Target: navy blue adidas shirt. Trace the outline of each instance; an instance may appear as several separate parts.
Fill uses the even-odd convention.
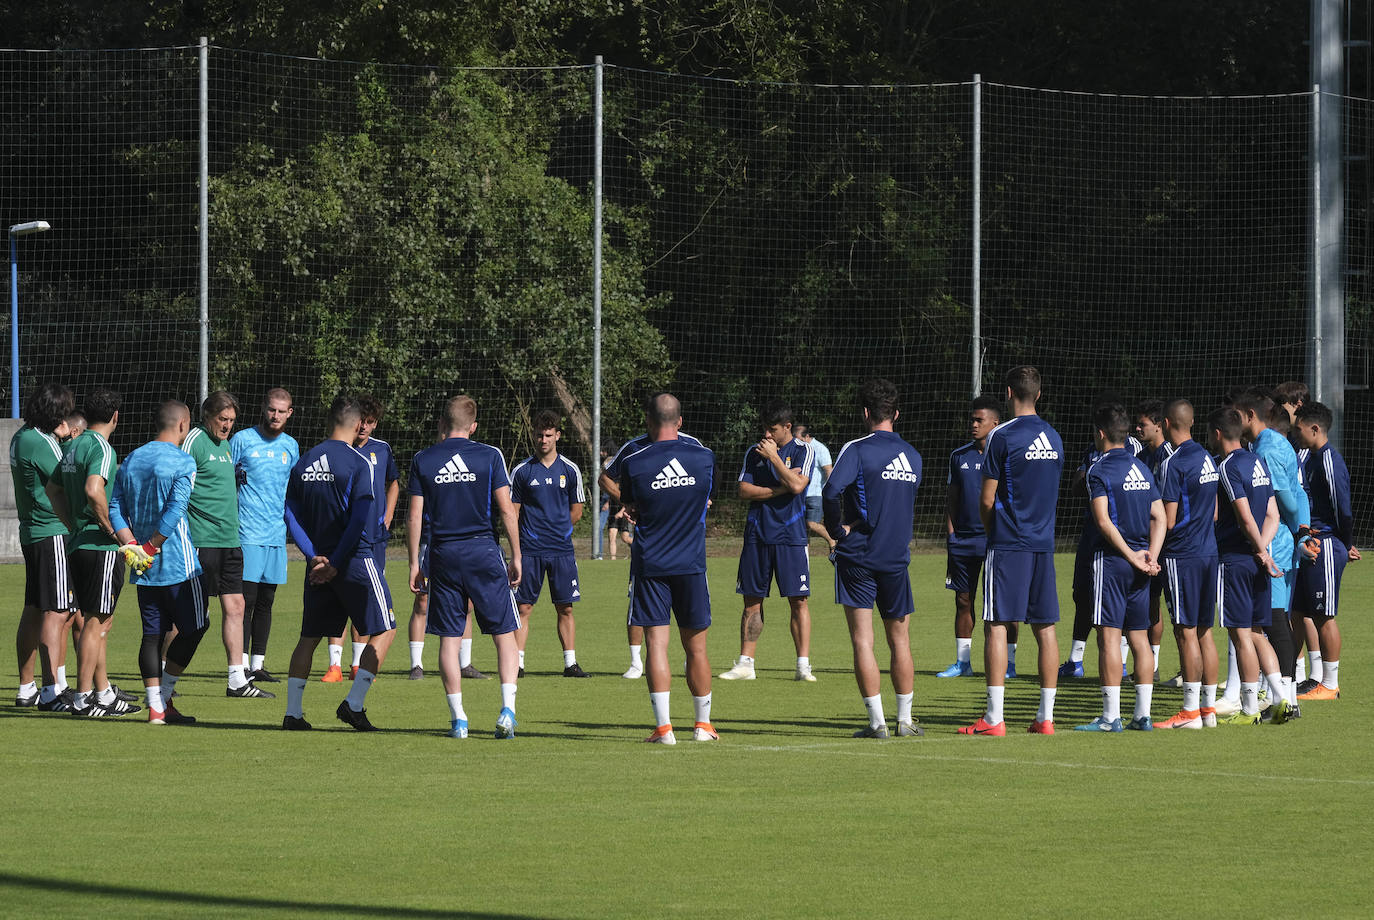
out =
[[[482,537],[494,538],[493,497],[497,490],[510,485],[503,456],[495,447],[466,438],[450,438],[417,452],[412,461],[407,493],[424,498],[424,509],[429,518],[431,547],[454,540]]]
[[[1247,502],[1258,531],[1263,532],[1269,500],[1274,495],[1268,470],[1260,457],[1241,447],[1224,457],[1219,466],[1220,488],[1215,535],[1218,553],[1222,555],[1249,555],[1255,552],[1239,523],[1234,505],[1236,501],[1243,500]]]
[[[626,442],[605,465],[604,472],[612,481],[619,482],[620,478],[620,466],[623,459],[653,443],[647,434],[642,434]],[[678,440],[701,446],[701,442],[694,437],[682,432],[678,432]]]
[[[622,504],[633,506],[636,524],[631,554],[631,572],[633,577],[660,577],[705,573],[705,517],[713,484],[714,454],[694,439],[679,439],[651,442],[628,455],[623,451],[617,457]]]
[[[1144,462],[1154,477],[1157,485],[1159,482],[1160,474],[1163,464],[1174,451],[1174,446],[1166,439],[1159,447],[1152,450],[1144,448],[1135,455]]]
[[[336,568],[344,567],[362,545],[362,537],[375,508],[371,466],[367,459],[349,443],[331,439],[320,443],[303,454],[293,468],[286,489],[287,524],[298,545],[307,556],[325,555]]]
[[[535,457],[528,457],[511,471],[511,500],[519,506],[519,533],[522,554],[545,555],[559,555],[573,552],[571,510],[572,504],[585,504],[586,500],[580,469],[560,454],[547,467]]]
[[[839,540],[835,556],[877,572],[888,572],[905,569],[909,562],[914,513],[914,504],[922,473],[922,457],[912,446],[894,432],[878,430],[844,445],[834,462],[831,474],[823,489],[826,524],[831,536]],[[850,526],[850,533],[841,537],[840,524]]]
[[[1088,471],[1086,485],[1090,501],[1103,496],[1108,500],[1108,517],[1132,550],[1148,549],[1149,543],[1151,506],[1160,497],[1153,479],[1145,464],[1123,447],[1107,450]],[[1118,555],[1116,548],[1109,543],[1099,528],[1093,526],[1092,550]]]
[[[1158,480],[1162,501],[1177,504],[1174,527],[1167,532],[1161,556],[1170,558],[1213,557],[1217,554],[1214,525],[1219,475],[1213,459],[1207,450],[1195,440],[1184,441],[1162,464]]]
[[[805,490],[798,495],[789,491],[764,501],[751,501],[748,508],[744,538],[744,542],[777,545],[806,545],[808,541],[805,518]],[[766,488],[776,488],[782,484],[774,465],[752,446],[745,454],[738,481]],[[811,446],[796,437],[778,449],[779,456],[788,469],[801,470],[810,479],[814,461],[814,455]]]
[[[959,555],[984,556],[986,549],[986,535],[979,512],[983,479],[982,466],[984,455],[975,442],[970,441],[953,451],[950,456],[947,482],[950,492],[950,513],[954,531],[947,538],[947,551]]]
[[[988,548],[1052,553],[1059,483],[1063,466],[1063,447],[1061,438],[1055,429],[1037,415],[1015,417],[993,429],[987,439],[983,469],[984,478],[998,481],[992,524],[987,537]]]
[[[1349,548],[1353,540],[1353,517],[1349,471],[1342,457],[1327,444],[1320,448],[1302,450],[1299,455],[1303,484],[1308,493],[1311,510],[1311,529],[1319,535],[1334,535]]]

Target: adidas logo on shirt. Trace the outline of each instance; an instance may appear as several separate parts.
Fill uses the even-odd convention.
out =
[[[301,473],[302,482],[316,481],[321,482],[333,482],[335,477],[330,469],[328,455],[322,455]]]
[[[1219,475],[1213,462],[1211,457],[1207,456],[1201,469],[1198,482],[1202,484],[1217,482]]]
[[[885,468],[880,477],[888,480],[895,480],[916,483],[918,479],[904,453],[899,453]]]
[[[1043,430],[1032,443],[1023,456],[1028,460],[1059,460],[1059,454],[1054,448]]]
[[[690,475],[677,459],[673,458],[660,472],[655,478],[651,485],[652,490],[660,490],[674,487],[696,485],[696,478]]]
[[[1125,480],[1122,487],[1124,491],[1146,491],[1150,489],[1150,483],[1141,471],[1139,467],[1133,465]]]
[[[467,467],[460,454],[456,453],[451,458],[434,478],[435,484],[441,484],[463,482],[475,482],[477,478]]]
[[[1271,485],[1270,479],[1261,464],[1257,462],[1253,467],[1252,478],[1252,487],[1267,486]]]

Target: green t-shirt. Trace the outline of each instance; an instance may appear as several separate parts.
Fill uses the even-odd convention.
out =
[[[106,532],[90,506],[86,494],[86,482],[90,476],[103,477],[107,509],[112,494],[115,476],[118,466],[116,453],[105,438],[94,430],[87,430],[65,446],[59,469],[59,480],[67,500],[76,530],[76,536],[69,546],[69,550],[82,549],[113,551],[120,549],[118,542]]]
[[[202,427],[196,427],[187,435],[181,449],[196,461],[197,469],[189,506],[188,516],[192,543],[198,548],[239,547],[236,477],[229,440],[217,441]]]
[[[10,444],[10,463],[18,516],[20,524],[19,534],[21,545],[29,545],[51,536],[67,534],[67,529],[55,513],[45,491],[46,484],[57,469],[63,453],[55,436],[25,424],[13,437]]]

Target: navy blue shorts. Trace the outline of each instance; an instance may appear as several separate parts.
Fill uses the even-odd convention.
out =
[[[914,612],[915,608],[907,569],[889,572],[876,572],[863,566],[838,558],[835,562],[835,596],[837,604],[857,609],[877,610],[883,619],[899,620]]]
[[[960,593],[967,593],[971,595],[975,592],[984,562],[984,555],[970,555],[947,552],[947,563],[945,585],[947,589]]]
[[[1133,567],[1121,556],[1098,551],[1093,555],[1093,622],[1094,626],[1120,629],[1124,631],[1148,629],[1150,625],[1149,612],[1149,594],[1151,578]]]
[[[202,581],[198,576],[183,582],[168,586],[157,586],[137,585],[136,590],[143,628],[143,635],[165,635],[175,626],[179,632],[192,633],[206,629],[209,625],[208,610],[208,596],[204,593]]]
[[[711,625],[710,593],[705,573],[653,577],[630,576],[628,625],[645,627],[669,625],[671,612],[679,628],[706,629]]]
[[[1219,565],[1218,611],[1223,628],[1257,628],[1271,626],[1271,578],[1254,556],[1227,555],[1221,558]]]
[[[1059,621],[1059,612],[1053,552],[1047,551],[1038,552],[989,548],[985,558],[983,616],[985,622],[1025,622],[1033,624],[1051,624]]]
[[[510,588],[505,559],[498,545],[488,536],[435,544],[430,546],[430,603],[426,632],[443,637],[461,637],[466,629],[469,600],[481,632],[488,635],[501,635],[517,631],[520,623],[515,597]]]
[[[1333,618],[1337,617],[1340,583],[1349,558],[1348,549],[1342,541],[1333,536],[1321,537],[1321,550],[1315,561],[1300,565],[1292,600],[1293,610],[1311,616]]]
[[[558,605],[571,604],[581,599],[578,583],[578,572],[575,554],[570,552],[558,555],[537,555],[527,554],[522,556],[522,577],[514,596],[518,604],[534,604],[539,598],[544,580],[547,576],[552,603]]]
[[[376,635],[395,629],[395,620],[389,588],[373,554],[365,548],[352,559],[347,568],[328,582],[320,585],[313,584],[307,579],[304,586],[301,636],[308,638],[341,636],[350,620],[361,635]]]
[[[1172,623],[1184,627],[1210,629],[1214,625],[1219,573],[1218,559],[1214,556],[1205,558],[1191,557],[1175,558],[1167,557],[1162,560],[1166,600],[1170,610]]]
[[[770,596],[771,584],[775,579],[782,597],[804,597],[810,595],[809,570],[809,556],[805,545],[775,545],[746,541],[742,548],[737,571],[736,593],[749,597],[764,598]]]

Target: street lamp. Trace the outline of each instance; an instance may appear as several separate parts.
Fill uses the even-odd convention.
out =
[[[9,227],[11,278],[11,367],[12,418],[20,418],[19,387],[18,277],[16,238],[51,230],[49,222],[39,220],[16,224]]]

